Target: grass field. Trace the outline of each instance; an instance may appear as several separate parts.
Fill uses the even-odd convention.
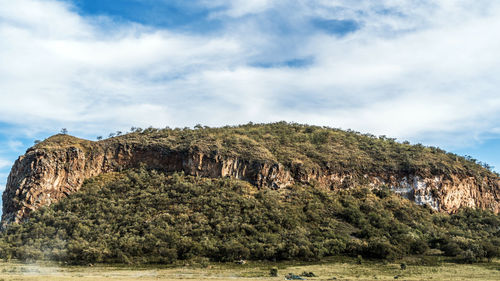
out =
[[[274,263],[252,262],[243,265],[212,263],[203,266],[190,264],[171,266],[140,267],[99,265],[90,267],[76,266],[63,266],[53,263],[41,263],[27,264],[12,262],[0,262],[0,281],[5,280],[113,280],[178,280],[183,279],[202,280],[283,280],[287,273],[301,274],[303,272],[312,272],[318,277],[306,277],[307,280],[440,280],[500,280],[500,260],[489,263],[469,264],[442,263],[438,266],[414,265],[410,261],[405,270],[401,269],[400,263],[364,262],[360,265],[351,260],[332,260],[320,263],[294,263],[288,262]],[[272,267],[278,268],[278,277],[270,277],[269,272]]]

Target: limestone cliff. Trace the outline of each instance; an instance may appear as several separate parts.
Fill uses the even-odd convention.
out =
[[[85,180],[102,173],[136,167],[142,165],[167,172],[182,171],[187,174],[205,177],[232,177],[248,181],[258,187],[278,189],[290,186],[296,183],[309,183],[322,188],[332,189],[349,187],[354,184],[361,184],[374,187],[386,186],[419,204],[427,204],[435,210],[453,212],[462,207],[468,207],[488,209],[498,213],[500,209],[500,179],[494,176],[481,178],[452,174],[433,174],[426,176],[404,172],[366,173],[359,175],[326,167],[305,168],[300,165],[281,163],[273,157],[263,158],[221,152],[220,145],[203,150],[195,143],[188,146],[176,146],[154,141],[132,140],[122,141],[118,138],[97,142],[93,142],[62,135],[58,135],[30,149],[16,161],[12,168],[3,197],[3,210],[2,221],[3,225],[28,219],[30,213],[40,207],[49,205],[79,190]],[[248,149],[265,149],[256,147]]]

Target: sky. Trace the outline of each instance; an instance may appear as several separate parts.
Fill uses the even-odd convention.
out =
[[[436,146],[463,155],[468,155],[500,168],[500,38],[500,1],[472,0],[382,0],[378,1],[360,0],[252,0],[170,0],[0,0],[0,190],[4,188],[11,165],[36,140],[42,140],[66,127],[71,135],[91,139],[117,131],[126,131],[131,127],[191,127],[197,124],[217,126],[280,121],[294,122],[348,129]]]

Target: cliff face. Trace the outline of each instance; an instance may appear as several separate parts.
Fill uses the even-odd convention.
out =
[[[377,187],[384,185],[419,204],[427,204],[437,211],[453,212],[462,207],[468,207],[488,209],[500,213],[500,182],[498,178],[484,178],[480,180],[473,177],[461,177],[457,175],[436,175],[425,177],[409,174],[366,174],[361,177],[347,173],[341,173],[328,169],[302,169],[298,167],[288,167],[278,161],[247,159],[243,157],[223,155],[216,150],[206,153],[193,149],[173,149],[165,145],[155,144],[108,142],[86,142],[84,146],[72,141],[62,146],[32,148],[17,160],[12,168],[3,197],[3,206],[2,225],[27,219],[30,213],[40,207],[49,205],[79,190],[84,180],[106,172],[117,171],[142,165],[167,172],[182,171],[190,175],[206,177],[232,177],[245,180],[260,188],[280,189],[298,183],[314,183],[320,187],[329,189],[344,188],[356,183]]]
[[[137,167],[141,165],[168,172],[177,172],[184,171],[186,174],[205,177],[233,177],[248,181],[260,188],[271,188],[278,189],[292,184],[294,180],[288,171],[281,164],[262,161],[254,161],[236,158],[223,157],[217,154],[207,155],[197,151],[178,151],[155,145],[145,146],[138,144],[129,145],[116,143],[110,144],[94,143],[91,151],[74,146],[64,148],[46,149],[32,149],[18,159],[13,166],[3,196],[3,210],[2,221],[4,225],[13,222],[18,222],[28,217],[31,212],[42,206],[49,205],[79,190],[85,179],[90,178],[102,173]]]

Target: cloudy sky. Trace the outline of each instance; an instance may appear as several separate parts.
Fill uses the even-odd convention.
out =
[[[132,126],[181,127],[199,124],[214,126],[255,122],[290,121],[350,129],[441,147],[463,155],[470,155],[500,168],[500,35],[500,1],[474,0],[379,0],[286,0],[120,0],[0,0],[0,190],[4,184],[12,162],[38,139],[43,139],[66,127],[72,135],[91,139],[118,130],[125,131]]]

